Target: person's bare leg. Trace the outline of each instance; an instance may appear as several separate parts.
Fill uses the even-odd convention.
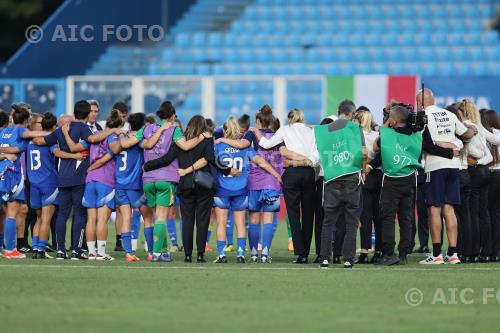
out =
[[[106,253],[106,245],[108,234],[108,221],[110,217],[112,210],[106,205],[97,209],[97,227],[96,231],[97,241],[97,250],[99,255],[104,256]]]

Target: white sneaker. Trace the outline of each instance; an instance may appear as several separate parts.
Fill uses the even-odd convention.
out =
[[[435,265],[444,264],[444,262],[443,258],[441,254],[439,256],[435,257],[431,254],[426,259],[419,262],[419,264],[430,265]]]
[[[268,264],[272,263],[272,258],[269,256],[262,255],[261,258],[261,262],[264,263],[270,263]]]
[[[95,260],[100,260],[111,261],[116,260],[108,254],[105,253],[104,255],[98,254],[97,255]]]
[[[250,260],[252,262],[257,262],[258,258],[258,255],[251,255]]]
[[[444,263],[447,264],[461,264],[461,262],[457,254],[458,253],[454,253],[450,256],[446,255],[444,258]]]

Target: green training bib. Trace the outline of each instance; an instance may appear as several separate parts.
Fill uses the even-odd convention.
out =
[[[314,131],[318,150],[320,158],[320,162],[323,168],[325,182],[335,179],[342,176],[359,172],[362,167],[362,141],[360,127],[352,122],[348,122],[346,126],[342,129],[333,131],[328,130],[329,125],[315,126]]]
[[[393,129],[384,127],[380,127],[381,156],[384,172],[387,176],[394,177],[400,177],[407,176],[415,172],[416,169],[422,167],[419,160],[422,150],[422,134],[419,132],[408,135],[402,134],[397,132]]]

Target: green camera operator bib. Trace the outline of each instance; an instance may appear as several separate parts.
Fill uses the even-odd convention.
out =
[[[362,167],[362,141],[360,127],[352,122],[348,122],[344,128],[330,132],[328,129],[329,125],[316,126],[314,130],[320,161],[324,171],[324,176],[325,182],[330,181],[342,176],[359,172]]]
[[[422,150],[422,134],[418,132],[407,135],[396,132],[394,129],[384,127],[380,127],[380,136],[381,148],[382,166],[386,175],[392,177],[400,177],[407,176],[415,172],[416,169],[422,167],[419,160]]]

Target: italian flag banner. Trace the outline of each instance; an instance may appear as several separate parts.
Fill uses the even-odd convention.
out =
[[[363,105],[369,108],[373,115],[375,121],[381,124],[383,116],[383,109],[388,102],[394,99],[400,102],[415,104],[415,97],[416,93],[419,88],[419,78],[416,76],[399,76],[377,75],[358,75],[354,76],[329,76],[326,80],[326,115],[338,115],[338,104],[345,99],[349,99],[354,101],[356,107]]]

